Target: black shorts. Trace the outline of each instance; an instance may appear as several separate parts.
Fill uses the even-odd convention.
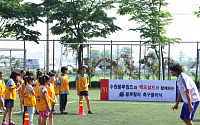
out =
[[[5,107],[10,108],[14,107],[14,100],[10,99],[5,99]]]
[[[81,91],[80,94],[80,96],[89,96],[88,91]]]

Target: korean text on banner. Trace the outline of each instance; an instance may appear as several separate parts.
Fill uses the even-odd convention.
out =
[[[124,100],[143,101],[158,101],[171,102],[175,102],[176,100],[176,86],[175,81],[168,81],[150,80],[116,80],[113,79],[109,80],[109,100]]]

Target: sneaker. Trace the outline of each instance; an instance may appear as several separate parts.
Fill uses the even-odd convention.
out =
[[[56,111],[54,111],[53,114],[55,114],[55,115],[59,113]]]
[[[15,122],[10,121],[8,125],[16,125]]]
[[[64,111],[60,113],[62,114],[70,114],[68,112],[64,110]]]
[[[2,125],[9,125],[5,122],[2,122]]]
[[[93,114],[93,112],[89,110],[88,113],[89,114]]]
[[[35,114],[39,114],[39,113],[36,109]]]

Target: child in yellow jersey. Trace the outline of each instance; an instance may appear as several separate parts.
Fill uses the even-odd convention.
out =
[[[16,98],[16,88],[20,87],[20,85],[18,82],[16,86],[15,80],[16,81],[18,81],[18,79],[19,73],[18,73],[14,71],[13,71],[10,76],[10,80],[6,83],[5,94],[5,103],[6,111],[4,113],[2,125],[7,125],[6,120],[5,122],[6,118],[7,112],[9,116],[9,125],[15,125],[14,121],[13,123],[12,120],[12,109],[14,106],[14,101]]]
[[[22,114],[24,111],[24,105],[23,104],[24,100],[22,91],[22,87],[18,90],[20,101],[20,106]],[[20,85],[22,86],[23,81],[24,82],[23,78],[26,73],[26,71],[25,70],[21,70],[20,72],[20,76],[19,80],[18,80]]]
[[[2,113],[1,108],[5,111],[4,103],[3,99],[4,100],[5,84],[5,83],[3,79],[3,75],[4,76],[2,72],[0,72],[0,110]]]
[[[40,114],[39,117],[41,117],[41,121],[38,120],[38,125],[47,125],[47,119],[49,115],[50,109],[50,98],[48,94],[47,87],[46,89],[45,84],[48,84],[50,79],[48,75],[43,75],[40,77],[39,78],[40,85],[36,93],[36,107],[39,112],[40,110]]]
[[[30,125],[33,125],[33,119],[34,113],[36,102],[35,93],[32,86],[34,83],[34,78],[32,76],[28,76],[26,80],[24,81],[29,83],[26,84],[26,85],[24,93],[24,106],[28,107],[27,108],[27,110],[29,114],[29,121]]]
[[[32,76],[33,78],[33,72],[29,71],[27,71],[23,79],[24,81],[22,84],[22,92],[24,96],[25,89],[28,82],[25,82],[26,79],[27,81],[27,77]],[[27,111],[27,106],[24,106],[24,111],[22,117],[22,121],[24,125],[25,112]],[[24,102],[23,101],[23,103],[24,103]]]
[[[58,83],[58,81],[56,77],[56,71],[55,70],[51,70],[52,73],[54,73],[54,78],[53,82],[52,82],[54,86],[55,93],[56,99],[58,94],[59,94],[58,87],[57,81]],[[57,114],[56,108],[56,104],[54,110],[53,114]]]
[[[34,90],[36,93],[40,85],[39,81],[39,77],[42,76],[43,73],[41,71],[37,71],[36,73],[37,79],[34,84],[35,84]],[[37,107],[35,113],[35,114],[39,114],[38,110],[37,112]],[[39,121],[41,121],[40,118]]]
[[[67,74],[68,68],[65,66],[64,65],[61,69],[62,74],[58,77],[58,87],[60,98],[60,108],[61,114],[68,114],[68,113],[65,109],[65,108],[67,104],[67,97],[69,94],[69,83]]]
[[[85,66],[81,66],[80,69],[80,73],[81,74],[77,75],[76,80],[76,84],[77,94],[79,97],[79,101],[83,99],[83,95],[85,97],[87,104],[88,110],[88,114],[93,114],[93,113],[90,109],[90,103],[88,91],[89,82],[89,78],[87,74],[85,74],[86,72],[86,68]]]
[[[50,125],[53,125],[53,114],[55,110],[54,111],[55,107],[55,106],[57,102],[56,96],[55,95],[54,84],[52,83],[55,79],[55,74],[51,72],[48,73],[48,74],[50,77],[50,81],[48,87],[48,94],[50,97],[51,107],[51,111],[49,115],[49,121]]]

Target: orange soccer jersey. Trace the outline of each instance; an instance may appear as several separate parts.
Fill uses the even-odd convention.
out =
[[[54,88],[55,92],[55,95],[58,95],[59,92],[58,89],[57,79],[53,81]]]
[[[10,89],[10,88],[6,86],[5,93],[5,99],[10,99],[15,100],[16,98],[16,88],[11,90]],[[15,87],[16,86],[14,81],[11,79],[8,81],[9,82],[9,81],[12,82],[12,87]],[[12,80],[13,81],[11,81],[11,80]],[[8,83],[7,83],[7,84],[8,84]]]
[[[78,84],[79,92],[84,91],[88,91],[88,87],[87,86],[84,90],[84,86],[88,84],[87,76],[85,73],[84,77],[81,77],[80,73],[78,76],[79,77],[78,80]]]
[[[61,80],[60,90],[61,92],[68,91],[69,91],[69,87],[68,78],[67,74],[64,78],[61,74],[60,76]]]
[[[32,106],[36,105],[36,100],[34,95],[32,94],[30,95],[28,91],[29,91],[29,87],[32,86],[28,84],[25,89],[24,96],[24,106]]]
[[[48,106],[47,105],[46,105],[44,96],[42,94],[42,89],[46,87],[44,86],[40,86],[37,91],[36,96],[36,109],[39,111],[44,111],[48,109],[48,108],[49,105],[49,109],[51,104],[50,103],[50,98],[47,91],[47,95]]]
[[[5,82],[2,80],[1,79],[0,86],[0,96],[3,96],[5,93]]]
[[[24,101],[22,90],[22,86],[21,88],[20,86],[19,92],[20,102],[23,103]],[[24,81],[21,77],[21,80],[20,85],[23,86],[22,85]]]
[[[48,94],[50,98],[54,101],[56,101],[55,93],[54,86],[53,84],[49,84],[48,89]],[[52,101],[51,103],[51,107],[53,105]]]

